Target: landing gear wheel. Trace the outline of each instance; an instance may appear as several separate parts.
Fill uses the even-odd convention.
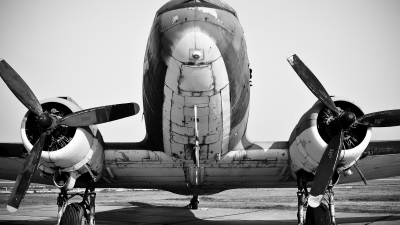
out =
[[[86,214],[85,211],[84,207],[80,204],[78,203],[70,203],[66,208],[61,218],[60,225],[86,225],[87,223],[87,221],[85,215]]]
[[[306,221],[305,221],[307,225],[331,225],[330,213],[328,208],[325,204],[321,203],[318,207],[314,208],[313,208],[310,206],[308,206],[306,214]]]

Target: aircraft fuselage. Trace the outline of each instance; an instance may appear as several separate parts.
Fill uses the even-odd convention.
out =
[[[199,1],[195,8],[190,5],[166,9],[160,9],[155,18],[152,26],[145,55],[143,86],[143,102],[147,133],[146,143],[155,151],[162,151],[169,155],[175,154],[182,158],[189,159],[193,158],[193,149],[195,142],[195,123],[194,106],[197,105],[197,116],[200,151],[200,159],[213,159],[217,154],[224,155],[238,144],[245,133],[249,109],[250,87],[250,76],[249,63],[243,30],[237,18],[235,13],[222,9],[205,7]]]

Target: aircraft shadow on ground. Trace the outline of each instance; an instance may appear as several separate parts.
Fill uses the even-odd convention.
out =
[[[191,223],[200,224],[210,224],[223,225],[228,224],[241,225],[266,224],[270,225],[279,224],[297,224],[296,212],[293,212],[293,219],[289,220],[234,220],[224,219],[224,217],[233,216],[238,216],[241,214],[246,214],[246,212],[242,212],[234,214],[225,214],[217,216],[213,215],[208,216],[202,219],[196,217],[192,210],[185,207],[178,207],[158,206],[137,202],[129,202],[133,206],[137,206],[137,208],[128,208],[113,210],[96,214],[97,220],[102,221],[136,222],[140,224],[193,224]],[[338,224],[349,223],[365,223],[379,221],[383,219],[386,221],[396,221],[400,220],[400,216],[390,216],[388,217],[376,216],[370,217],[358,217],[340,218],[336,219]],[[258,211],[263,211],[267,214],[268,210],[263,209]],[[131,221],[129,218],[136,218]],[[110,218],[114,216],[114,220]]]
[[[132,207],[121,209],[112,210],[96,214],[97,221],[106,224],[108,224],[103,222],[118,222],[118,224],[146,224],[167,225],[180,224],[212,224],[220,225],[230,224],[237,225],[268,224],[297,224],[297,219],[277,221],[253,220],[234,220],[224,219],[224,217],[231,216],[235,216],[246,213],[240,213],[230,214],[228,213],[216,215],[211,213],[207,217],[207,211],[204,211],[203,218],[198,218],[194,213],[194,211],[186,207],[158,206],[137,202],[130,202],[131,205],[136,207]],[[202,211],[206,209],[198,209]],[[256,210],[259,211],[266,211],[264,210]]]
[[[207,210],[203,214],[202,219],[195,216],[194,211],[185,207],[180,207],[156,206],[149,204],[138,202],[128,202],[132,207],[123,208],[100,212],[96,213],[96,225],[111,224],[118,224],[122,225],[127,224],[152,224],[156,225],[189,224],[207,224],[226,225],[230,224],[237,225],[245,225],[266,224],[270,225],[293,224],[297,224],[296,212],[293,212],[293,219],[289,220],[232,220],[225,217],[233,216],[237,217],[241,214],[247,214],[247,212],[241,212],[233,214],[228,213],[216,215],[212,213],[207,217]],[[381,216],[359,217],[337,218],[337,224],[356,223],[364,223],[380,221],[400,221],[400,216],[394,216],[383,217]],[[55,217],[53,220],[31,221],[24,220],[0,221],[0,224],[8,224],[13,225],[20,224],[33,225],[39,224],[46,225],[55,223]],[[268,210],[264,209],[255,211],[265,212],[265,218],[268,218]]]

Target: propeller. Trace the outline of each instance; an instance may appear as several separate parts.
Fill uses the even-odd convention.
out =
[[[357,124],[359,124],[363,126],[372,127],[385,127],[400,126],[400,110],[386,110],[388,111],[383,111],[367,114],[358,118],[357,119]]]
[[[400,110],[390,110],[372,113],[361,116],[357,118],[353,112],[349,111],[344,111],[336,107],[336,106],[323,86],[312,72],[300,59],[296,54],[292,54],[287,59],[289,63],[298,75],[315,96],[328,108],[336,114],[333,120],[330,124],[330,130],[333,136],[323,154],[318,167],[317,167],[313,183],[308,200],[309,205],[314,208],[319,206],[323,196],[331,180],[336,168],[339,156],[343,147],[343,134],[344,130],[352,126],[377,127],[385,127],[400,126]]]
[[[42,107],[30,88],[16,72],[4,59],[0,58],[0,75],[6,84],[13,93],[20,101],[23,104],[32,112],[37,115],[42,115],[43,111]]]
[[[88,109],[83,110],[67,115],[60,119],[58,123],[64,125],[75,127],[86,126],[104,123],[116,120],[134,115],[138,113],[140,109],[136,103],[126,103],[124,104],[112,105],[104,106]]]
[[[338,158],[340,154],[342,144],[343,132],[340,132],[334,136],[328,145],[320,161],[320,165],[317,169],[317,173],[315,174],[313,186],[312,186],[308,200],[309,205],[313,207],[318,207],[327,188],[335,170],[336,165]]]
[[[330,109],[338,115],[339,111],[330,97],[328,93],[323,86],[316,77],[311,71],[300,59],[297,55],[293,55],[287,59],[288,61],[292,66],[295,71],[302,80],[315,96],[322,102]]]
[[[13,190],[9,198],[7,205],[7,210],[10,212],[16,212],[18,209],[21,201],[25,195],[28,189],[31,182],[32,177],[36,171],[40,158],[42,150],[45,140],[47,136],[46,132],[42,134],[33,147],[30,153],[24,162],[23,167],[17,178],[16,182],[15,182]]]
[[[15,212],[19,207],[20,203],[29,187],[32,178],[39,164],[41,154],[47,135],[51,133],[57,126],[62,125],[76,127],[86,126],[104,123],[132,116],[138,113],[140,109],[137,103],[129,103],[104,106],[83,110],[66,115],[61,118],[43,110],[41,105],[30,88],[18,74],[4,59],[0,58],[0,76],[12,92],[19,100],[25,106],[33,113],[37,116],[37,123],[44,131],[33,147],[30,153],[26,159],[14,185],[13,191],[9,198],[7,209],[11,212]]]

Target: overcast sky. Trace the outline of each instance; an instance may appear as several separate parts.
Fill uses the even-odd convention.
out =
[[[227,1],[237,12],[245,33],[253,76],[253,85],[251,89],[250,112],[248,131],[250,139],[262,141],[287,141],[292,130],[300,118],[317,100],[288,64],[285,57],[288,52],[295,52],[316,75],[330,95],[344,96],[358,103],[366,113],[391,109],[400,109],[400,75],[399,71],[400,51],[400,1],[395,0],[369,1],[298,1],[233,0]],[[155,13],[166,1],[12,1],[0,0],[0,54],[23,78],[29,85],[39,100],[57,96],[70,96],[83,108],[130,102],[136,102],[143,108],[141,89],[144,54],[148,36]],[[22,119],[27,110],[14,96],[4,83],[0,80],[0,142],[20,142],[19,131]],[[106,141],[120,141],[129,142],[142,140],[145,134],[142,111],[134,117],[98,126]],[[374,128],[372,139],[400,139],[400,128]]]

